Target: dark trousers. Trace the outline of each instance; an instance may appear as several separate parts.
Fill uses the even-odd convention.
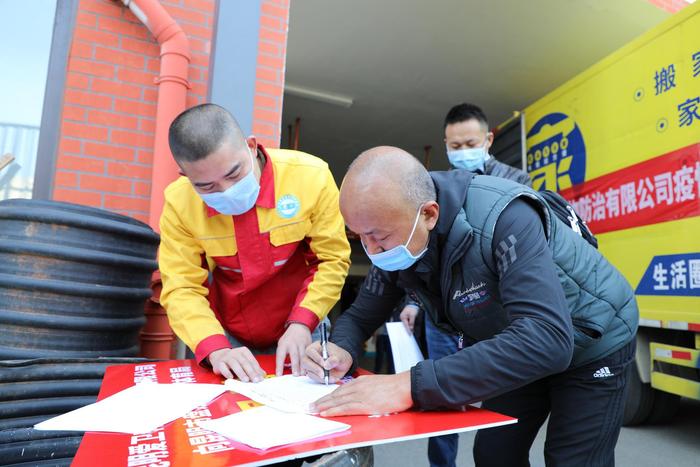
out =
[[[621,426],[626,392],[626,368],[633,361],[636,344],[634,340],[623,348],[590,364],[541,379],[523,387],[483,402],[483,408],[518,418],[518,423],[502,427],[479,430],[476,436],[473,453],[477,467],[502,466],[529,466],[529,450],[539,429],[549,414],[544,454],[547,466],[614,466],[614,450]]]

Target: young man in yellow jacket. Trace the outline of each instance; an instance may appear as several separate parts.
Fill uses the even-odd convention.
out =
[[[338,204],[338,189],[326,163],[316,157],[297,151],[264,149],[252,135],[246,138],[230,113],[215,104],[204,104],[186,110],[173,121],[169,134],[170,147],[183,175],[166,189],[164,209],[160,220],[161,238],[159,261],[163,284],[161,299],[175,332],[193,352],[199,364],[210,364],[215,373],[231,378],[234,374],[244,381],[258,381],[265,375],[250,351],[276,352],[276,373],[281,375],[285,358],[289,356],[294,374],[299,374],[301,359],[314,331],[338,299],[349,267],[350,250]]]

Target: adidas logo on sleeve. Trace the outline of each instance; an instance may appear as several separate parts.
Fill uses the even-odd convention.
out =
[[[607,367],[603,367],[598,370],[594,372],[593,376],[596,378],[604,378],[614,376],[614,374],[610,371],[608,367],[606,366]]]

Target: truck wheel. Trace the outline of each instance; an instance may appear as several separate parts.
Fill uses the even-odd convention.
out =
[[[680,404],[680,396],[659,390],[653,389],[654,393],[653,400],[653,405],[646,423],[653,424],[659,424],[669,421],[676,413]],[[658,338],[658,341],[669,344],[689,348],[694,348],[694,335],[685,331],[668,332]],[[663,373],[687,379],[692,379],[694,375],[694,370],[689,368],[678,366],[663,362],[655,362],[657,369]]]
[[[639,376],[636,365],[633,363],[627,367],[627,399],[626,397],[623,419],[623,426],[633,426],[642,424],[648,419],[652,411],[654,405],[655,393],[650,384],[642,382]]]
[[[677,413],[680,403],[680,396],[653,389],[654,397],[653,406],[646,423],[653,424],[660,424],[668,421]]]

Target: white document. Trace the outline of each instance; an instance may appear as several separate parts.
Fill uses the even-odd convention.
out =
[[[265,378],[261,382],[255,383],[231,379],[226,380],[225,385],[228,389],[232,390],[262,404],[285,412],[300,413],[311,413],[309,405],[338,388],[337,384],[327,385],[315,382],[307,376],[284,375],[280,377]]]
[[[167,423],[183,416],[195,408],[206,404],[227,390],[223,384],[172,384],[140,383],[95,403],[80,408],[37,424],[34,428],[38,430],[59,430],[116,432],[137,434],[150,432]]]
[[[386,322],[386,328],[390,341],[394,363],[395,373],[403,372],[408,370],[420,361],[425,359],[418,345],[414,335],[408,332],[402,322]]]
[[[197,422],[201,427],[218,433],[239,442],[258,449],[264,449],[313,439],[348,430],[350,425],[306,414],[283,412],[267,406],[262,406],[245,410],[241,412],[217,419]]]

